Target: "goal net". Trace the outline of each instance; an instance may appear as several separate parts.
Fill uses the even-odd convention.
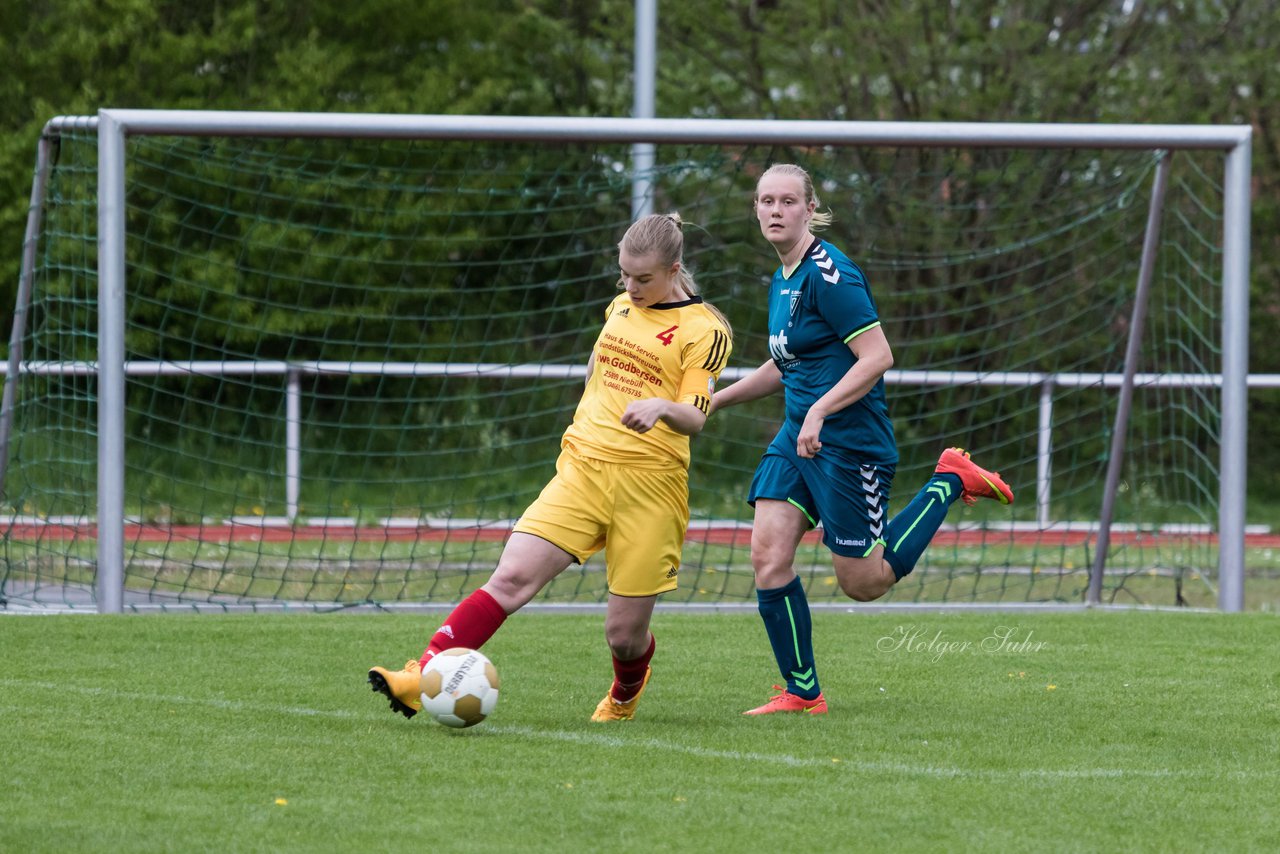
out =
[[[866,270],[896,357],[887,390],[901,455],[890,513],[904,507],[947,446],[963,445],[1015,487],[1013,507],[956,505],[920,565],[883,600],[892,603],[1082,603],[1097,554],[1105,487],[1156,167],[1166,152],[1136,149],[676,142],[657,143],[652,173],[632,173],[629,140],[132,135],[125,141],[123,383],[122,583],[124,608],[343,607],[452,604],[486,580],[511,525],[550,476],[616,276],[616,244],[631,219],[631,186],[640,177],[653,187],[653,210],[679,212],[688,224],[686,256],[706,297],[728,316],[737,337],[727,383],[767,358],[764,288],[777,260],[756,227],[749,202],[756,179],[770,162],[800,162],[836,221],[827,234]],[[1102,602],[1213,605],[1217,597],[1222,335],[1222,153],[1180,150],[1172,156],[1111,521]],[[7,606],[98,607],[100,546],[100,357],[98,139],[92,121],[60,125],[38,206],[28,301],[17,312],[21,365],[11,359],[0,588]],[[717,605],[754,602],[745,489],[781,414],[776,397],[716,414],[693,444],[690,528],[679,589],[664,602]],[[559,576],[536,603],[600,603],[606,594],[600,556]],[[813,603],[846,604],[815,533],[803,542],[796,565]]]

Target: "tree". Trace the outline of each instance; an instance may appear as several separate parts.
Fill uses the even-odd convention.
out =
[[[1280,68],[1273,46],[1280,42],[1280,8],[1239,0],[1088,0],[1072,3],[1025,0],[937,3],[930,0],[727,0],[716,4],[660,3],[657,108],[661,116],[927,120],[1220,123],[1250,124],[1254,130],[1251,370],[1280,374],[1280,168]],[[632,0],[503,0],[487,3],[302,0],[288,5],[229,0],[195,6],[171,0],[16,0],[0,7],[0,53],[7,73],[0,104],[0,255],[9,274],[0,281],[0,315],[8,329],[21,252],[36,140],[51,116],[93,113],[102,106],[547,115],[626,115],[631,107]],[[1260,470],[1280,469],[1280,403],[1255,395],[1252,444]],[[1280,476],[1268,488],[1280,495]]]

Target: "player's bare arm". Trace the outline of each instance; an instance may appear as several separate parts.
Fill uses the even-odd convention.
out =
[[[751,401],[780,392],[783,387],[781,373],[771,358],[766,361],[750,374],[729,386],[716,392],[713,396],[710,411],[712,413],[719,409]]]
[[[699,409],[691,404],[678,403],[659,398],[650,398],[630,403],[620,419],[623,426],[640,433],[648,432],[660,419],[676,432],[692,436],[700,432],[705,424],[707,416]]]
[[[893,357],[891,349],[881,327],[876,326],[860,334],[848,343],[857,360],[845,375],[824,395],[813,404],[806,415],[797,438],[797,452],[800,457],[811,458],[821,449],[820,434],[823,423],[828,416],[850,406],[865,395],[893,365]]]

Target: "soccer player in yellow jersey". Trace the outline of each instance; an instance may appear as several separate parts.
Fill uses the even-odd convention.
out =
[[[703,429],[717,380],[731,352],[731,329],[724,317],[698,294],[695,281],[683,262],[683,228],[678,214],[654,214],[635,221],[619,243],[620,293],[605,309],[605,323],[592,350],[584,393],[563,439],[556,474],[516,524],[491,577],[450,612],[421,657],[395,672],[378,666],[368,671],[371,688],[389,698],[391,708],[411,718],[420,708],[419,677],[423,665],[439,652],[452,647],[480,648],[504,622],[564,569],[604,549],[609,590],[604,634],[612,655],[614,682],[591,716],[592,721],[631,720],[650,677],[655,641],[649,626],[658,595],[676,588],[683,542],[689,520],[687,479],[691,437]]]

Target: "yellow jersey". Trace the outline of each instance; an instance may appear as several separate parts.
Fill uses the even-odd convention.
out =
[[[584,457],[648,469],[688,468],[690,457],[690,437],[676,432],[660,419],[647,433],[638,433],[621,425],[621,416],[631,401],[659,397],[674,402],[692,404],[707,414],[717,378],[725,367],[732,348],[731,334],[722,320],[698,296],[682,301],[637,308],[623,292],[607,306],[605,322],[593,348],[591,371],[571,425],[564,434],[562,445]]]

